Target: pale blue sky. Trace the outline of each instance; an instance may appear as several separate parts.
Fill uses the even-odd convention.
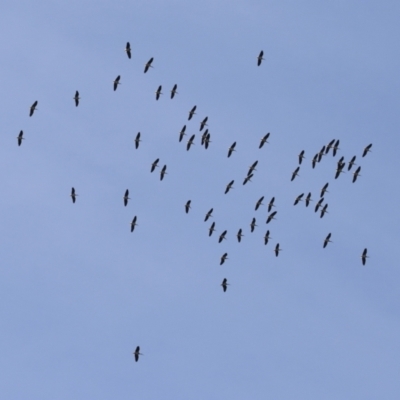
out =
[[[398,44],[400,4],[394,1],[304,1],[79,1],[4,1],[0,7],[1,93],[0,178],[2,185],[0,294],[0,397],[6,399],[238,399],[398,399],[400,364],[399,258],[400,218],[398,210],[400,53]],[[302,202],[294,208],[295,196],[311,191],[315,201],[324,183],[331,183],[326,198],[329,213],[322,219]],[[350,172],[334,179],[337,160],[343,155],[347,162],[354,154],[362,168],[360,178],[352,185]],[[333,138],[341,140],[337,158],[329,154],[312,170],[311,157]],[[266,225],[266,205],[254,212],[255,203],[261,196],[276,197],[277,219]],[[199,123],[207,115],[212,142],[207,150],[200,146]],[[178,143],[179,132],[185,123],[189,135],[196,133],[195,145],[187,153],[186,142]],[[163,182],[149,167],[156,158],[169,167]],[[259,160],[252,183],[241,185],[249,166]],[[303,148],[306,158],[295,181],[289,182]],[[271,143],[258,150],[259,139],[269,131]],[[136,364],[132,353],[138,344],[144,354]],[[144,63],[154,56],[154,68],[144,75]],[[359,257],[366,246],[370,256],[364,268]],[[139,130],[143,136],[139,150],[134,149],[134,138]],[[132,60],[128,59],[124,51],[127,40],[132,44]],[[271,242],[265,247],[262,240],[267,228],[271,231]],[[38,111],[29,119],[29,107],[38,99]],[[168,93],[177,82],[179,94],[171,101]],[[255,59],[262,48],[265,60],[258,69]],[[186,115],[195,104],[198,112],[189,123]],[[156,102],[154,91],[162,84],[164,95]],[[236,152],[228,160],[227,149],[236,140]],[[330,231],[333,243],[322,249],[323,240]],[[74,205],[69,196],[72,185],[79,195]],[[363,148],[373,142],[372,152],[361,159]],[[234,236],[240,227],[245,235],[240,245]],[[218,245],[218,235],[227,228],[227,240]],[[272,251],[278,241],[283,249],[277,259]],[[122,197],[128,187],[131,199],[125,208]],[[211,206],[215,209],[211,221],[202,222]],[[139,225],[130,234],[130,222],[135,214]],[[217,232],[209,239],[208,228],[215,220]],[[113,92],[112,81],[121,74],[121,85]],[[234,178],[234,189],[224,196],[225,186]],[[183,205],[191,198],[193,207],[186,216]],[[82,101],[76,109],[73,98],[78,89]],[[25,139],[19,148],[16,137],[22,128]],[[225,276],[230,284],[225,294],[220,285]],[[252,217],[258,220],[254,234],[249,232]],[[227,251],[230,258],[220,267],[220,256]]]

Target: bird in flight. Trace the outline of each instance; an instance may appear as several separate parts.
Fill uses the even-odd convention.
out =
[[[191,146],[194,144],[195,134],[193,134],[190,138],[188,142],[187,143],[187,151],[189,151]]]
[[[22,142],[22,140],[24,140],[23,136],[23,132],[22,129],[17,137],[18,145],[19,146],[21,146]]]
[[[268,217],[266,221],[266,225],[267,224],[273,220],[274,218],[275,220],[275,216],[277,213],[277,211],[275,211],[271,213]]]
[[[230,147],[228,150],[228,155],[227,157],[229,158],[235,150],[236,142],[234,142]]]
[[[209,235],[210,237],[215,230],[215,222],[213,222],[210,227],[209,230]]]
[[[197,114],[195,112],[197,107],[196,105],[190,110],[188,120],[191,120],[193,116],[193,115]]]
[[[177,94],[178,94],[177,89],[177,85],[176,83],[173,87],[173,89],[171,91],[171,99],[173,99],[176,93]]]
[[[329,243],[331,242],[330,237],[331,239],[331,233],[329,233],[326,237],[323,244],[323,248],[327,248],[326,247],[328,244]]]
[[[243,185],[247,185],[245,184],[250,181],[251,183],[251,179],[253,176],[253,174],[249,174],[251,175],[247,175],[243,182]]]
[[[365,147],[363,152],[362,157],[364,157],[372,150],[370,150],[372,146],[372,143],[370,144],[369,145]]]
[[[269,143],[268,140],[268,139],[270,135],[270,133],[268,133],[261,139],[259,147],[260,150],[263,147],[265,143]]]
[[[141,142],[140,138],[141,134],[142,133],[138,132],[135,139],[135,148],[138,149],[139,147],[139,143]]]
[[[78,196],[75,191],[75,189],[76,188],[72,187],[70,197],[71,195],[72,201],[74,204],[76,200],[76,196]]]
[[[188,213],[191,207],[191,200],[190,201],[189,199],[185,205],[185,212]]]
[[[225,193],[226,195],[229,191],[229,190],[233,188],[234,180],[232,180],[226,187]]]
[[[135,362],[137,362],[139,359],[139,355],[143,355],[144,354],[140,353],[140,346],[137,346],[134,353],[133,353],[135,358]]]
[[[151,173],[154,172],[155,168],[158,167],[159,158],[158,158],[152,163],[151,168]]]
[[[299,164],[301,164],[303,159],[305,158],[304,155],[305,151],[303,149],[298,156],[299,158]]]
[[[179,142],[181,142],[183,138],[186,134],[185,132],[186,130],[186,125],[184,125],[179,135]]]
[[[294,204],[295,205],[296,205],[300,202],[298,201],[302,201],[302,197],[304,196],[304,193],[300,194],[300,195],[296,197]]]
[[[127,188],[126,190],[123,198],[124,202],[124,206],[127,206],[129,198],[129,191]]]
[[[211,208],[207,213],[205,217],[204,222],[205,222],[211,217],[212,217],[213,208]]]
[[[352,182],[354,183],[357,179],[358,176],[362,176],[360,175],[359,175],[361,168],[361,166],[358,166],[358,167],[354,173],[353,172],[353,177]]]
[[[131,232],[133,232],[135,228],[135,226],[139,225],[137,223],[137,216],[135,216],[132,221],[130,225],[131,225]]]
[[[348,165],[348,171],[350,171],[353,166],[353,165],[357,165],[355,164],[356,156],[353,156]]]
[[[228,257],[228,253],[224,253],[221,258],[220,263],[220,265],[223,265],[224,263],[228,258],[227,255]]]
[[[292,181],[294,180],[296,176],[300,176],[298,174],[300,167],[298,166],[294,171],[292,174],[291,181]]]
[[[208,116],[204,118],[202,122],[201,120],[200,127],[200,131],[202,131],[202,130],[206,125],[207,127]]]
[[[327,182],[323,187],[321,190],[320,195],[320,197],[324,197],[324,194],[328,192],[327,189],[329,185],[329,182]]]
[[[226,240],[226,238],[227,230],[226,230],[224,231],[223,231],[219,238],[218,243],[220,243],[224,240]]]
[[[253,217],[251,224],[250,225],[251,231],[252,233],[257,225],[256,224],[256,218]]]
[[[361,254],[362,264],[365,265],[366,263],[366,259],[368,258],[367,253],[367,249],[366,247],[363,251],[362,256]]]
[[[228,279],[224,278],[222,283],[221,285],[223,289],[224,293],[225,291],[226,293],[227,287],[229,284],[228,285],[227,280]]]
[[[315,207],[315,211],[316,213],[322,204],[324,200],[324,197],[322,197],[317,203]]]
[[[30,112],[29,116],[31,117],[34,113],[36,109],[38,102],[39,101],[35,101],[30,108]]]
[[[280,251],[282,251],[282,249],[280,247],[279,243],[277,243],[274,250],[275,252],[276,257],[278,257]]]
[[[167,170],[167,165],[164,165],[160,173],[160,180],[162,181],[165,175],[166,173],[167,175],[166,168]]]
[[[312,201],[311,196],[311,192],[309,192],[305,200],[306,207],[308,207],[311,201]]]
[[[113,87],[114,91],[116,91],[119,84],[120,84],[119,80],[120,82],[120,75],[118,75],[116,79],[113,82]]]
[[[236,236],[237,236],[237,239],[239,243],[241,242],[241,238],[245,235],[242,234],[242,229],[239,229],[239,230]]]
[[[259,56],[257,58],[257,66],[260,66],[263,60],[264,60],[263,55],[264,54],[263,49],[259,54]]]
[[[269,240],[270,239],[271,239],[270,235],[270,231],[268,229],[264,237],[264,244],[267,245]]]
[[[255,210],[257,211],[260,206],[264,204],[262,202],[264,198],[264,196],[262,196],[257,202],[255,206]]]
[[[320,218],[321,218],[326,214],[324,213],[328,213],[327,209],[328,207],[328,203],[326,203],[322,209],[321,211]]]
[[[274,207],[275,196],[274,198],[273,196],[268,205],[268,212],[270,212],[272,208],[273,207]]]
[[[125,50],[129,59],[131,59],[131,47],[129,41],[128,43],[127,41]]]
[[[155,91],[156,95],[156,100],[159,100],[160,96],[161,94],[162,96],[162,85],[159,85],[159,86],[156,92]]]
[[[150,69],[148,68],[153,68],[152,63],[154,59],[152,56],[147,63],[145,65],[144,73],[148,73],[146,72]]]
[[[79,104],[79,99],[80,101],[79,92],[80,91],[76,91],[74,98],[73,98],[75,102],[76,108]]]

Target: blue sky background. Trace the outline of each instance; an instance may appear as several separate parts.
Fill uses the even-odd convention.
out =
[[[378,399],[398,399],[400,363],[399,259],[400,215],[398,211],[399,131],[399,2],[339,1],[330,2],[310,1],[83,1],[3,1],[0,14],[1,85],[0,152],[0,178],[2,186],[0,294],[0,390],[4,399],[221,399]],[[337,159],[343,155],[347,162],[354,154],[362,168],[360,177],[354,185],[348,172],[334,180]],[[312,170],[311,157],[333,138],[341,140],[337,157],[327,156]],[[259,197],[276,197],[277,219],[266,225],[267,205],[253,211]],[[312,210],[325,182],[330,184],[326,198],[329,213],[322,219]],[[207,115],[212,142],[208,150],[200,146],[199,122]],[[179,132],[185,123],[189,134],[196,134],[195,144],[187,153],[186,142],[178,143]],[[158,157],[169,173],[161,183],[158,172],[150,174],[150,164]],[[217,232],[209,239],[205,213],[213,206]],[[313,206],[292,205],[296,195],[313,192]],[[300,151],[304,149],[306,158],[295,181],[289,181]],[[250,164],[259,161],[252,183],[241,185]],[[260,137],[271,131],[270,144],[258,149]],[[138,344],[145,355],[135,364],[132,353]],[[144,75],[144,63],[154,56],[154,68]],[[370,256],[364,268],[359,257],[366,246]],[[322,249],[323,238],[331,231],[333,243]],[[271,231],[271,242],[265,247],[262,240],[267,228]],[[38,111],[29,119],[29,107],[38,99]],[[171,101],[168,93],[177,82],[179,94]],[[140,130],[143,140],[136,151],[133,139]],[[126,58],[125,42],[132,43],[132,60]],[[131,199],[126,208],[121,198],[128,187]],[[195,104],[198,112],[189,123],[186,115]],[[227,240],[218,245],[217,236],[227,228]],[[164,95],[156,102],[154,92],[161,83]],[[265,61],[257,68],[256,57],[263,48]],[[236,140],[236,152],[228,160],[227,149]],[[139,226],[130,234],[130,222],[136,214]],[[234,178],[234,189],[224,196],[225,185]],[[79,195],[74,205],[69,196],[72,185]],[[373,142],[372,152],[361,159],[363,148]],[[278,241],[283,250],[277,259],[272,251]],[[191,198],[193,208],[186,216],[183,205]],[[121,85],[113,92],[112,81],[121,74]],[[82,101],[76,109],[73,98],[78,89]],[[19,148],[16,137],[22,128],[25,139]],[[227,251],[230,259],[221,267],[218,260]],[[246,234],[238,244],[235,235],[240,227]],[[225,277],[230,284],[225,294],[220,285]],[[251,218],[257,218],[255,233],[250,233]]]

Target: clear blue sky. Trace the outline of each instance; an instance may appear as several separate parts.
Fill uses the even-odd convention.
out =
[[[398,170],[400,86],[399,22],[400,4],[395,1],[88,1],[3,1],[0,10],[1,91],[0,146],[1,213],[0,318],[0,394],[1,399],[194,399],[398,399],[400,388],[399,238],[400,227]],[[362,171],[355,184],[349,171],[334,180],[337,159],[343,155],[346,162],[355,154]],[[337,157],[327,156],[312,170],[311,157],[333,138],[341,140]],[[267,205],[253,211],[259,197],[276,197],[277,219],[266,225]],[[331,184],[325,197],[329,213],[322,219],[312,210],[325,182]],[[200,145],[199,122],[207,116],[212,143],[207,151]],[[179,132],[186,123],[188,135],[196,134],[195,145],[186,152],[186,141],[178,143]],[[163,182],[149,167],[156,158],[169,167]],[[292,205],[296,195],[312,191],[313,206]],[[241,185],[250,164],[259,161],[252,183]],[[294,182],[289,181],[302,149],[306,157]],[[270,143],[258,150],[260,138],[270,131]],[[144,354],[136,364],[132,353],[139,344]],[[144,75],[144,63],[154,56],[154,68]],[[360,254],[367,246],[370,257],[362,267]],[[127,207],[123,207],[123,194],[128,187],[131,199]],[[171,101],[168,93],[177,82],[179,94]],[[134,149],[134,138],[140,130],[142,138],[139,150]],[[189,123],[186,115],[195,104],[198,112]],[[29,107],[37,99],[39,108],[30,119]],[[333,241],[323,250],[323,239],[331,231]],[[273,239],[264,247],[263,236],[269,228]],[[121,84],[114,93],[111,82],[121,74]],[[236,140],[236,152],[228,160],[227,149]],[[78,89],[82,100],[77,109],[72,98]],[[132,44],[132,60],[124,52],[127,40]],[[79,195],[74,205],[69,195],[72,185]],[[154,91],[162,84],[164,94],[156,102]],[[131,234],[130,221],[137,214],[139,224]],[[240,227],[245,233],[240,245],[234,236]],[[283,250],[277,259],[272,251],[278,241]],[[202,221],[210,207],[215,208],[211,221]],[[208,228],[215,220],[217,232],[209,239]],[[257,68],[256,57],[264,49],[264,63]],[[372,152],[361,159],[362,150],[373,142]],[[226,228],[228,238],[219,245],[217,237]],[[234,178],[234,189],[224,196],[225,186]],[[23,129],[25,140],[18,148],[16,136]],[[193,202],[189,214],[185,214],[184,205],[189,198]],[[225,277],[230,284],[225,294],[220,285]],[[255,216],[258,227],[250,234],[250,222]],[[227,251],[229,259],[220,267],[220,256]]]

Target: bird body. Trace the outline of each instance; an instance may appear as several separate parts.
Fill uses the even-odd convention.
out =
[[[333,156],[336,156],[337,150],[339,150],[339,146],[340,140],[336,140],[335,144],[333,146]]]
[[[188,142],[187,143],[187,147],[186,145],[187,151],[189,151],[191,146],[194,144],[195,134],[193,134],[190,138]]]
[[[140,140],[141,142],[140,138],[141,134],[142,133],[138,132],[135,139],[135,148],[137,149],[139,148]]]
[[[190,201],[189,199],[185,205],[185,212],[188,213],[191,207],[191,200]]]
[[[274,198],[273,196],[268,205],[268,212],[270,212],[272,208],[273,207],[274,207],[275,196]]]
[[[247,185],[245,184],[250,181],[251,183],[251,179],[253,176],[253,174],[249,174],[251,175],[247,175],[243,182],[243,185]]]
[[[353,174],[353,177],[352,182],[354,183],[357,179],[358,176],[362,176],[360,175],[359,175],[361,168],[361,166],[359,166]]]
[[[282,251],[282,249],[280,247],[279,243],[277,243],[274,250],[276,257],[278,257],[280,251]]]
[[[264,237],[264,244],[267,245],[270,238],[271,238],[270,236],[270,232],[268,229]]]
[[[227,230],[226,230],[224,231],[223,231],[218,240],[218,243],[220,243],[224,240],[226,240],[226,238]]]
[[[220,265],[223,265],[224,263],[228,258],[228,253],[224,253],[221,258],[220,261]]]
[[[237,236],[237,239],[239,243],[241,242],[241,238],[245,235],[242,234],[242,229],[239,229],[239,230],[236,236]]]
[[[34,113],[36,109],[38,102],[39,101],[35,101],[30,108],[30,112],[29,116],[31,117]]]
[[[173,99],[176,93],[177,94],[178,94],[177,89],[177,85],[176,83],[173,87],[173,89],[171,91],[171,99]]]
[[[372,150],[370,150],[372,146],[372,143],[370,144],[369,145],[365,147],[363,152],[362,157],[364,157]]]
[[[259,56],[257,58],[257,66],[260,66],[263,60],[264,60],[263,55],[264,54],[263,49],[259,54]]]
[[[214,227],[215,229],[215,222],[213,222],[210,227],[209,230],[209,236],[213,235],[211,234],[215,231]]]
[[[167,165],[164,165],[160,173],[160,180],[162,181],[165,175],[166,173],[167,175],[166,168],[167,170]]]
[[[236,142],[234,142],[230,147],[228,150],[228,155],[227,157],[229,158],[235,150]]]
[[[262,196],[257,202],[255,206],[255,211],[257,211],[260,206],[264,204],[262,202],[264,198],[264,196]]]
[[[201,121],[200,126],[200,131],[202,131],[202,129],[208,124],[206,124],[208,120],[208,117],[206,117],[202,120],[204,121]]]
[[[256,161],[250,166],[247,174],[248,176],[252,174],[254,170],[255,171],[257,170],[255,169],[258,163],[258,160]]]
[[[152,56],[147,63],[145,65],[144,73],[148,73],[146,72],[150,69],[148,68],[153,68],[152,65],[152,63],[154,59]]]
[[[275,211],[271,213],[268,217],[266,221],[266,225],[267,224],[273,220],[274,218],[275,220],[275,216],[277,213],[277,211]]]
[[[299,165],[294,171],[292,174],[291,181],[292,181],[294,180],[296,176],[300,176],[298,174],[300,167]]]
[[[225,291],[226,293],[227,287],[229,284],[228,285],[227,280],[228,279],[224,278],[222,283],[221,285],[223,289],[224,293]]]
[[[75,95],[73,99],[75,100],[75,102],[76,108],[79,104],[79,99],[80,101],[79,92],[79,91],[76,91]]]
[[[190,110],[188,120],[192,120],[191,119],[195,113],[197,107],[196,105]]]
[[[362,256],[361,254],[362,264],[365,265],[366,263],[366,259],[368,258],[367,253],[367,249],[366,247],[363,251]]]
[[[320,218],[321,218],[326,214],[324,213],[328,213],[327,208],[328,208],[328,204],[325,204],[321,211]]]
[[[252,233],[257,225],[256,224],[256,218],[253,217],[251,224],[250,225],[251,231]]]
[[[139,355],[143,355],[144,354],[140,353],[140,346],[137,346],[134,353],[133,353],[135,358],[135,362],[137,362],[139,359]]]
[[[329,243],[331,242],[330,237],[331,239],[331,233],[329,233],[325,239],[323,244],[323,248],[325,248],[328,244]]]
[[[323,196],[317,203],[315,207],[315,211],[316,213],[322,204],[324,200]]]
[[[154,172],[155,168],[158,167],[159,158],[158,158],[152,163],[151,168],[151,173]]]
[[[305,200],[306,207],[308,207],[310,202],[312,201],[311,196],[311,192],[309,192]]]
[[[305,158],[304,155],[305,151],[303,150],[299,153],[298,158],[299,156],[299,164],[301,164],[303,159]]]
[[[133,232],[135,227],[136,225],[137,227],[137,221],[136,223],[137,219],[137,215],[136,217],[135,215],[131,223],[131,232]]]
[[[356,156],[353,156],[349,163],[348,164],[348,171],[350,171],[353,166],[353,165],[357,165],[355,164]]]
[[[229,191],[230,190],[233,188],[234,180],[232,180],[226,187],[225,193],[226,195]]]
[[[77,195],[74,187],[72,187],[70,196],[71,196],[73,204],[74,203],[75,203]]]
[[[156,95],[156,100],[159,100],[160,96],[161,94],[162,96],[162,85],[159,85],[159,86],[156,92],[155,91]]]
[[[207,213],[205,217],[204,222],[205,222],[211,217],[212,217],[213,208],[211,208]]]
[[[23,136],[23,132],[22,129],[17,137],[18,145],[19,146],[21,146],[22,142],[22,140],[24,140]]]
[[[124,202],[124,206],[127,206],[129,198],[129,191],[127,188],[126,190],[123,198]]]
[[[179,142],[181,142],[183,138],[186,134],[185,132],[186,130],[186,125],[184,125],[179,135]]]
[[[302,201],[302,197],[304,196],[304,193],[300,194],[300,195],[296,197],[294,204],[295,205],[296,205],[300,202],[298,201]]]
[[[131,47],[129,41],[128,43],[127,41],[125,50],[129,59],[131,59]]]
[[[261,149],[265,143],[269,143],[268,140],[268,139],[270,135],[270,133],[267,133],[261,140],[260,142],[259,149]]]
[[[120,75],[118,75],[116,79],[113,82],[113,90],[116,91],[118,86],[120,83]]]

